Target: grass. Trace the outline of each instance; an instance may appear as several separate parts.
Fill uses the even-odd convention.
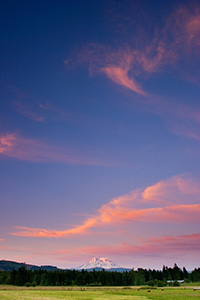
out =
[[[166,288],[148,289],[141,289],[134,287],[127,288],[119,287],[79,288],[81,287],[41,287],[29,288],[9,286],[0,286],[0,300],[107,300],[154,300],[195,300],[200,299],[200,290],[193,291],[193,287]]]
[[[200,282],[192,283],[193,282],[189,283],[183,283],[182,286],[193,287],[193,286],[198,287],[200,287]]]

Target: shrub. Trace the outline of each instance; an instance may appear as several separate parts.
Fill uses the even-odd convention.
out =
[[[163,287],[164,285],[163,281],[159,280],[157,282],[157,286],[159,287]]]
[[[32,287],[36,287],[37,286],[37,282],[33,282],[32,285]]]
[[[30,287],[31,285],[31,283],[30,282],[26,282],[25,285],[26,287]]]
[[[148,286],[154,286],[154,282],[155,281],[151,280],[147,282]]]
[[[173,283],[173,286],[180,286],[180,284],[176,279]]]

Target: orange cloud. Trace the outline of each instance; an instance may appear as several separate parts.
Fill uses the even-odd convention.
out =
[[[154,185],[151,186],[145,189],[142,195],[144,200],[149,201],[153,201],[162,203],[169,204],[175,195],[176,195],[176,202],[180,201],[183,202],[185,197],[188,202],[187,195],[196,195],[196,201],[198,201],[198,196],[197,196],[200,192],[200,190],[199,183],[193,179],[189,178],[185,178],[184,176],[175,176],[166,180],[162,180]]]
[[[19,227],[15,227],[20,230],[22,230],[15,233],[11,233],[11,234],[16,236],[33,237],[52,237],[56,238],[65,237],[74,234],[81,234],[87,232],[88,229],[97,225],[98,219],[94,218],[89,218],[91,219],[86,220],[86,222],[79,226],[75,227],[71,229],[61,231],[42,229],[43,228],[39,228]]]
[[[60,162],[70,164],[77,164],[100,165],[107,165],[104,162],[97,159],[91,160],[92,159],[81,158],[77,155],[72,154],[72,150],[67,149],[65,148],[61,148],[47,144],[39,140],[25,138],[13,133],[8,134],[0,135],[0,153],[1,157],[9,157],[22,160],[36,162]]]
[[[159,207],[140,209],[133,209],[121,207],[114,207],[111,211],[108,207],[104,207],[104,209],[100,209],[99,211],[101,215],[101,219],[103,223],[120,222],[125,222],[129,221],[136,222],[134,221],[147,222],[170,222],[183,221],[187,218],[187,221],[199,221],[200,204],[196,204],[194,205],[174,205],[163,207]]]
[[[41,237],[66,237],[73,234],[83,234],[87,233],[89,229],[122,223],[131,222],[155,223],[184,222],[199,222],[200,207],[199,200],[199,183],[191,178],[187,178],[183,176],[175,176],[169,179],[161,181],[154,185],[143,190],[139,190],[139,189],[118,198],[113,199],[99,209],[97,214],[87,219],[84,223],[73,228],[61,231],[42,229],[38,229],[26,227],[18,227],[19,231],[11,234],[18,236]],[[145,203],[147,208],[140,207]],[[196,203],[191,203],[192,200]]]
[[[101,215],[97,215],[90,219],[86,220],[86,222],[81,225],[67,230],[59,231],[43,229],[24,227],[15,227],[20,230],[17,232],[12,232],[11,234],[16,236],[33,237],[43,237],[60,238],[75,234],[84,234],[88,232],[88,229],[111,224],[127,222],[137,222],[135,221],[144,222],[160,223],[163,222],[180,222],[186,220],[192,222],[199,222],[200,204],[194,205],[182,205],[170,206],[163,208],[159,207],[155,208],[142,209],[136,210],[132,210],[124,209],[123,207],[115,208],[112,210],[105,208],[99,210],[100,214]]]

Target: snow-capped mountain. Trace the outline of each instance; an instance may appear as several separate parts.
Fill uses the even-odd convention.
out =
[[[117,265],[108,258],[103,258],[105,257],[96,258],[96,257],[92,259],[86,264],[82,265],[75,269],[79,270],[86,269],[84,270],[93,269],[107,269],[105,270],[112,269],[124,269],[118,265]]]

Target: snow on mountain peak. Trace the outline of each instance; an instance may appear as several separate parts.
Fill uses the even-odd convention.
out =
[[[99,261],[100,259],[100,261],[107,262],[107,261],[111,262],[112,261],[108,258],[100,257]]]
[[[102,257],[99,258],[95,257],[91,259],[87,264],[83,265],[82,265],[76,269],[88,269],[99,268],[106,269],[117,268],[121,268],[121,267],[117,265],[108,258]]]

